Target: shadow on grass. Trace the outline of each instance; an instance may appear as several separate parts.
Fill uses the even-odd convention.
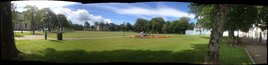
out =
[[[14,35],[14,37],[23,37],[25,35]]]
[[[188,63],[201,64],[203,61],[207,53],[207,44],[191,44],[191,45],[193,49],[191,50],[184,50],[176,52],[168,51],[164,50],[160,51],[144,50],[133,50],[125,49],[106,51],[90,51],[90,52],[83,50],[78,49],[76,50],[67,50],[61,51],[63,50],[57,50],[53,48],[47,48],[44,50],[37,53],[32,54],[28,54],[22,55],[22,60],[39,61],[53,62],[66,63],[95,63],[124,62],[148,63],[159,63],[163,62],[180,63]],[[220,52],[220,63],[224,65],[244,64],[249,64],[250,60],[249,59],[246,55],[245,51],[243,49],[235,48],[234,48],[230,46],[226,43],[225,39],[222,45],[221,43]],[[60,41],[54,40],[55,42],[59,42]]]
[[[44,35],[41,33],[34,33],[36,34],[31,34],[34,35]]]
[[[168,51],[161,51],[141,50],[129,50],[125,49],[108,51],[94,51],[88,52],[84,50],[78,50],[60,51],[56,50],[53,48],[48,48],[38,54],[38,53],[25,56],[24,55],[24,59],[33,60],[45,61],[50,62],[70,63],[98,63],[117,62],[129,62],[148,63],[159,63],[163,62],[180,63],[193,63],[195,64],[202,63],[202,59],[203,60],[207,50],[207,45],[205,44],[193,44],[192,46],[193,50],[185,50],[176,52]]]
[[[206,36],[199,36],[203,39],[210,39],[210,37]]]
[[[49,41],[54,42],[63,43],[61,42],[65,40],[63,40],[49,40]]]

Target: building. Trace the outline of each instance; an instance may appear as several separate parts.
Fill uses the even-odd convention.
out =
[[[30,25],[28,22],[27,24],[24,18],[24,14],[23,13],[17,12],[17,16],[13,23],[14,23],[13,26],[14,24],[14,29],[15,31],[26,30],[30,30]]]
[[[100,25],[96,26],[96,30],[99,31],[108,31],[108,26],[98,26]]]
[[[186,30],[186,34],[193,35],[197,35],[201,34],[206,35],[210,35],[210,32],[211,30],[203,28],[201,25],[195,25],[194,28],[194,30]]]

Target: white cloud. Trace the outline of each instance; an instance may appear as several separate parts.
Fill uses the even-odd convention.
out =
[[[85,21],[87,21],[91,24],[94,24],[94,22],[105,22],[109,23],[113,22],[109,19],[103,18],[102,16],[98,16],[90,14],[87,10],[83,9],[79,9],[75,11],[72,11],[71,9],[60,7],[56,7],[58,8],[54,8],[51,10],[57,14],[61,13],[59,14],[64,14],[67,18],[69,20],[73,21],[73,23],[82,24],[84,24]]]
[[[34,5],[38,7],[39,9],[49,7],[47,8],[59,7],[75,4],[79,4],[77,2],[73,2],[63,1],[13,1],[10,3],[15,3],[17,7],[17,10],[20,12],[24,11],[24,7],[28,5]]]
[[[166,17],[164,16],[171,17],[188,17],[193,19],[195,15],[187,13],[188,12],[185,12],[172,8],[164,6],[159,6],[156,8],[149,8],[139,7],[133,6],[125,8],[120,8],[109,6],[102,6],[102,7],[113,10],[114,12],[120,14],[135,15],[140,15],[153,16],[157,16]]]
[[[72,11],[72,10],[68,8],[64,8],[63,6],[65,6],[75,4],[81,4],[79,3],[74,2],[60,1],[12,1],[12,3],[15,3],[17,7],[17,9],[16,10],[20,12],[24,11],[24,7],[28,5],[34,5],[38,7],[38,9],[46,8],[50,8],[54,13],[59,14],[64,14],[67,18],[67,19],[72,21],[74,23],[80,24],[84,24],[85,21],[87,21],[91,24],[92,24],[97,21],[98,22],[106,22],[110,23],[113,22],[109,19],[104,18],[101,16],[97,16],[90,14],[87,10],[83,9],[79,9],[75,11]]]

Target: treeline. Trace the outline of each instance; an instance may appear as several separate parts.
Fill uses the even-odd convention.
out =
[[[185,30],[189,29],[193,29],[193,28],[195,24],[193,23],[189,23],[189,21],[190,19],[186,17],[182,17],[178,20],[170,21],[166,21],[161,17],[157,17],[150,19],[152,20],[147,20],[142,18],[138,18],[135,23],[134,25],[130,24],[129,22],[118,24],[111,23],[107,23],[99,21],[94,22],[94,25],[90,25],[87,21],[83,24],[85,25],[79,24],[74,24],[69,20],[67,20],[66,16],[62,14],[56,14],[53,12],[48,8],[39,9],[35,6],[26,6],[24,11],[20,13],[20,12],[15,11],[15,8],[13,4],[12,9],[12,13],[13,11],[12,17],[13,15],[13,20],[17,20],[12,23],[18,23],[18,22],[22,23],[26,23],[31,25],[30,28],[32,31],[34,35],[35,31],[36,30],[40,30],[44,31],[45,29],[49,31],[47,32],[56,32],[60,30],[63,31],[75,31],[73,30],[80,31],[96,31],[97,29],[101,31],[122,31],[143,32],[155,34],[155,33],[159,34],[164,33],[176,33],[185,34]],[[21,14],[23,18],[21,18],[16,15]],[[19,17],[21,19],[23,19],[23,21],[18,21]],[[23,31],[23,29],[20,30]]]
[[[187,29],[191,30],[193,29],[195,24],[193,23],[189,23],[189,21],[190,19],[186,17],[182,17],[178,20],[170,21],[163,21],[165,20],[161,17],[157,17],[153,18],[151,20],[147,20],[142,18],[138,18],[136,21],[136,22],[133,26],[133,30],[136,32],[143,32],[141,31],[148,33],[153,33],[151,34],[158,33],[158,34],[165,33],[176,33],[185,34],[185,30],[189,30]]]
[[[46,28],[48,31],[49,32],[55,32],[60,30],[65,31],[70,31],[74,29],[75,27],[76,29],[76,25],[72,23],[73,22],[67,20],[65,15],[61,14],[56,14],[53,12],[48,8],[39,9],[35,6],[26,6],[24,9],[26,10],[22,12],[18,12],[14,10],[17,8],[13,5],[12,6],[12,19],[14,20],[13,23],[17,23],[21,25],[25,25],[21,23],[25,23],[30,25],[30,31],[31,29],[34,35],[35,31],[36,30],[40,30],[44,31]],[[21,30],[23,33],[23,28]]]
[[[80,25],[81,30],[85,30],[89,31],[92,30],[96,30],[96,27],[99,26],[107,29],[103,31],[126,31],[139,32],[143,32],[155,34],[155,33],[159,34],[164,33],[176,33],[185,34],[185,30],[192,30],[195,24],[193,23],[189,23],[189,21],[190,19],[186,17],[183,17],[178,20],[170,21],[163,21],[165,20],[161,17],[156,17],[149,20],[147,20],[142,18],[138,18],[135,23],[136,24],[132,25],[128,22],[127,23],[123,23],[119,25],[112,23],[96,22],[94,22],[94,25],[90,26],[91,25],[87,22],[86,21],[83,28],[82,26],[84,25]]]

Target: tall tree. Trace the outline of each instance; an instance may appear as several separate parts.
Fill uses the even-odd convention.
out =
[[[87,22],[85,22],[84,25],[86,31],[88,31],[90,28],[90,24]]]
[[[126,25],[126,30],[128,31],[132,31],[133,29],[132,25],[128,22]]]
[[[11,7],[11,3],[10,1],[8,2],[1,2],[0,5],[0,10],[1,14],[0,14],[1,30],[1,59],[4,60],[12,60],[17,58],[20,52],[18,50],[15,45],[14,35],[12,23],[12,16]]]
[[[172,27],[171,29],[172,25],[171,27],[171,23],[172,22],[168,21],[163,25],[163,31],[162,29],[163,33],[171,33]]]
[[[152,33],[162,33],[162,29],[165,22],[163,18],[161,17],[154,17],[156,18],[152,18],[149,23],[150,28]]]
[[[99,22],[94,22],[94,25],[97,26],[99,25]]]
[[[190,13],[194,13],[196,15],[195,18],[203,17],[204,18],[210,19],[210,21],[211,21],[213,25],[210,37],[208,48],[208,54],[205,59],[205,64],[219,64],[219,52],[220,42],[224,29],[224,25],[221,24],[225,24],[225,23],[227,20],[227,14],[225,13],[229,13],[228,6],[229,5],[223,4],[206,5],[201,4],[197,4],[193,3],[195,4],[190,4]]]
[[[72,25],[73,25],[72,21],[70,20],[68,20],[67,23],[65,23],[63,24],[67,26],[63,26],[67,28],[66,32],[67,31],[72,31],[73,29]]]
[[[180,33],[178,32],[179,30],[179,20],[173,20],[175,21],[171,22],[171,32],[174,33]]]
[[[232,5],[234,4],[228,6],[230,10],[228,14],[227,13],[228,18],[227,23],[225,25],[225,30],[228,30],[229,35],[228,33],[229,40],[228,40],[231,45],[232,45],[236,42],[233,41],[240,41],[235,39],[237,38],[234,38],[234,31],[236,30],[240,30],[244,32],[248,32],[248,31],[252,26],[252,24],[256,22],[257,16],[257,10],[255,6],[245,5]]]
[[[38,8],[35,6],[31,6],[28,5],[24,8],[26,9],[25,14],[26,19],[29,23],[30,21],[31,27],[31,29],[34,35],[35,31],[36,27],[35,29],[36,25],[35,27],[36,22],[35,17],[37,13]]]
[[[189,30],[193,30],[195,25],[193,22],[189,24],[187,28]]]
[[[185,34],[185,29],[186,31],[189,25],[189,23],[188,23],[190,19],[191,18],[185,17],[181,17],[178,23],[180,33]]]
[[[135,21],[137,22],[134,24],[134,28],[136,32],[143,32],[141,31],[148,32],[149,31],[148,26],[149,21],[145,19],[141,18],[139,18]]]
[[[99,25],[100,26],[105,26],[105,23],[104,22],[100,22]]]
[[[229,42],[232,46],[234,43],[234,41],[239,41],[234,38],[234,31],[236,30],[240,30],[244,32],[248,32],[248,31],[257,20],[257,10],[255,6],[245,5],[238,5],[230,4],[228,5],[229,11],[230,12],[226,13],[228,17],[227,18],[227,22],[224,24],[225,26],[224,30],[228,31]],[[211,29],[212,27],[212,19],[211,19],[212,17],[207,16],[205,17],[199,17],[198,20],[197,24],[202,25],[202,27],[204,27],[208,29]],[[207,9],[208,13],[210,8],[211,9],[213,8],[210,6],[206,7],[205,6],[203,10],[205,10]],[[209,14],[205,12],[204,12],[199,14],[204,15]]]
[[[268,6],[256,6],[256,7],[258,11],[258,18],[256,24],[255,22],[255,26],[260,28],[261,30],[262,31],[267,30],[268,20]],[[260,31],[259,42],[261,43],[262,39],[262,35],[263,36]]]
[[[57,14],[58,20],[58,24],[57,25],[60,30],[62,30],[68,26],[69,26],[68,21],[66,18],[66,16],[62,14]]]
[[[123,31],[127,30],[126,29],[126,27],[124,23],[123,23],[118,26],[120,26],[120,30]]]
[[[57,24],[59,24],[59,20],[57,15],[53,12],[52,12],[50,8],[45,8],[41,9],[42,16],[41,21],[46,24],[42,26],[48,28],[48,31],[51,32],[53,28],[54,30],[56,28],[60,25]]]

